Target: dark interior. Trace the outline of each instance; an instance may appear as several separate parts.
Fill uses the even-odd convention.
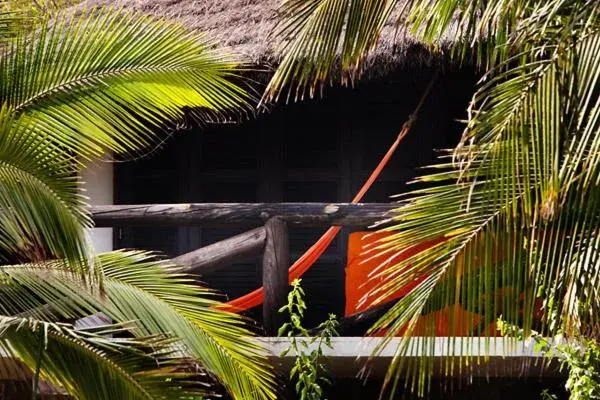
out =
[[[522,377],[516,378],[489,377],[491,378],[474,378],[468,381],[452,379],[432,379],[429,393],[426,398],[430,400],[503,400],[509,398],[517,400],[527,400],[542,399],[541,392],[546,391],[555,396],[555,400],[565,400],[569,398],[564,388],[564,379],[557,378]],[[354,400],[379,399],[383,382],[379,380],[369,380],[363,383],[358,379],[334,379],[333,386],[326,389],[327,400]],[[398,388],[392,399],[405,400],[413,400],[422,399],[405,387],[405,382],[399,382]],[[287,398],[294,399],[293,388],[288,388]],[[390,399],[387,392],[381,399]]]
[[[433,74],[429,69],[405,68],[385,77],[366,80],[352,88],[334,88],[327,90],[322,98],[284,105],[272,106],[270,110],[242,123],[210,126],[178,132],[151,153],[134,161],[116,165],[116,200],[117,204],[209,202],[289,202],[293,201],[346,202],[350,200],[394,140],[402,125],[414,109]],[[409,181],[420,173],[418,168],[435,162],[435,149],[448,148],[456,144],[463,128],[457,119],[463,119],[475,80],[473,72],[463,68],[459,71],[447,71],[439,77],[424,105],[413,129],[403,142],[379,180],[365,197],[364,202],[387,202],[390,196],[410,190]],[[303,278],[309,310],[306,326],[315,326],[331,312],[340,316],[344,314],[344,273],[348,229],[345,229],[322,258]],[[236,229],[214,229],[194,227],[170,228],[119,228],[115,233],[117,246],[157,250],[168,256],[178,255],[238,233]],[[262,285],[259,260],[254,263],[239,265],[202,277],[204,282],[232,299]],[[291,258],[296,258],[311,245],[323,231],[318,229],[292,228],[290,232]],[[260,319],[260,313],[253,309],[250,316]]]

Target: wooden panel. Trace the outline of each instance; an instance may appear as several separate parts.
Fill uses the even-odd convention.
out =
[[[375,182],[367,194],[365,195],[364,200],[370,202],[389,202],[393,201],[392,196],[403,193],[409,188],[405,183],[400,181],[390,182],[391,181],[386,182],[378,181],[380,182]]]
[[[317,182],[309,180],[311,175],[306,174],[304,180],[305,181],[285,182],[283,188],[283,202],[336,202],[339,200],[338,187],[338,182],[334,181],[324,182]]]
[[[210,288],[214,289],[227,296],[227,299],[232,299],[243,295],[252,290],[261,286],[262,282],[262,277],[261,273],[262,269],[261,257],[259,256],[255,261],[237,262],[222,270],[210,272],[201,277],[202,281],[206,283]],[[227,239],[232,235],[243,233],[243,229],[206,228],[202,230],[201,245],[205,246],[218,241]],[[262,316],[260,308],[256,308],[249,314],[254,318],[260,320]]]
[[[335,116],[331,111],[331,105],[320,98],[286,106],[285,120],[284,169],[319,168],[333,170],[339,169],[338,157],[337,122]]]
[[[138,227],[130,228],[128,227],[130,238],[125,247],[151,251],[156,251],[167,257],[174,257],[180,253],[179,242],[179,228],[157,227],[151,229]],[[121,244],[117,247],[122,247],[122,242]]]
[[[293,251],[301,253],[307,249],[315,243],[322,235],[326,230],[326,228],[314,229],[316,228],[290,227],[289,231],[290,241],[290,246],[293,250]],[[330,245],[329,250],[337,251],[338,247],[337,241],[335,241]]]
[[[217,169],[232,170],[241,170],[256,169],[258,166],[258,149],[256,136],[249,132],[252,129],[239,129],[239,126],[224,126],[219,129],[211,132],[198,132],[202,140],[200,146],[197,150],[200,154],[200,166],[204,172]]]
[[[205,182],[201,183],[199,193],[195,194],[195,198],[199,199],[203,202],[210,203],[220,203],[243,202],[253,202],[257,200],[257,182],[255,181],[215,182]]]

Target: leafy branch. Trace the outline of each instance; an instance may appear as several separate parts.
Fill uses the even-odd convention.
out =
[[[292,282],[292,289],[288,295],[288,303],[279,310],[280,313],[285,313],[289,315],[290,321],[283,324],[278,331],[278,335],[292,338],[289,346],[280,356],[285,356],[291,352],[297,356],[290,372],[290,380],[296,381],[295,390],[301,400],[316,400],[323,399],[323,386],[330,383],[326,376],[327,370],[322,361],[324,345],[331,349],[331,338],[338,335],[339,322],[334,314],[329,314],[328,319],[319,324],[316,329],[319,335],[310,337],[309,331],[301,324],[307,307],[304,299],[305,293],[300,285],[301,280],[297,279]],[[300,340],[299,337],[308,338],[308,340]]]

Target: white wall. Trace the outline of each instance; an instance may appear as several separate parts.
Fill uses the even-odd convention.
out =
[[[114,172],[113,163],[109,162],[97,162],[82,172],[81,177],[84,182],[85,194],[89,199],[90,205],[107,205],[114,204],[113,191],[113,176]],[[90,231],[90,236],[95,247],[96,252],[99,253],[113,250],[113,235],[112,228],[95,228]]]

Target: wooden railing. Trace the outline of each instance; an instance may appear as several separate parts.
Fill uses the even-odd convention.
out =
[[[385,203],[364,203],[360,204],[344,203],[191,203],[183,204],[110,205],[96,206],[92,207],[92,214],[97,227],[148,226],[170,226],[174,225],[185,226],[200,226],[215,227],[219,226],[254,227],[261,225],[271,217],[279,217],[286,221],[289,225],[309,227],[327,227],[335,225],[357,227],[366,227],[377,223],[389,216],[389,212],[395,206]]]
[[[277,311],[285,303],[288,285],[289,249],[287,226],[317,227],[342,226],[361,228],[388,223],[393,205],[378,203],[361,204],[341,203],[193,203],[186,204],[109,205],[92,207],[91,212],[97,227],[154,226],[192,226],[211,227],[220,226],[253,227],[254,229],[174,258],[173,262],[181,267],[183,271],[201,275],[221,269],[236,263],[257,259],[262,254],[263,269],[262,282],[264,290],[263,317],[264,329],[268,335],[275,335],[280,324]]]

